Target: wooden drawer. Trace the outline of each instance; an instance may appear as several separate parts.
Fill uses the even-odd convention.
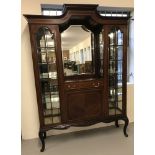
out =
[[[96,81],[77,81],[76,83],[74,82],[69,82],[65,84],[65,90],[83,89],[96,88],[102,88],[103,86],[103,81],[98,81],[100,80]]]
[[[78,89],[79,87],[78,83],[68,83],[66,84],[65,85],[65,90],[69,90]]]
[[[92,87],[95,88],[99,88],[103,87],[103,82],[101,81],[96,81],[92,82]]]
[[[85,81],[83,82],[79,82],[79,87],[80,89],[87,88],[91,88],[92,86],[92,82],[90,81]]]

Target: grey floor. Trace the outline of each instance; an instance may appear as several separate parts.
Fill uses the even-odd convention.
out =
[[[123,125],[119,125],[121,126],[119,128],[115,128],[115,126],[104,127],[95,129],[91,129],[84,131],[80,131],[51,136],[46,138],[46,149],[43,153],[41,152],[40,151],[40,143],[39,139],[27,140],[22,140],[21,147],[22,153],[20,154],[25,155],[133,155],[134,153],[134,124],[130,123],[127,130],[129,136],[128,138],[124,137],[123,132]]]

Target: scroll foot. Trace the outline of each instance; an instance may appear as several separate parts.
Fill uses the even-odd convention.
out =
[[[124,134],[127,138],[128,137],[127,130],[126,132],[129,121],[127,117],[124,119],[123,119],[125,122],[124,129],[123,127]]]

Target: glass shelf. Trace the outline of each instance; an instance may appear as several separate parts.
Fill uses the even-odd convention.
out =
[[[123,61],[123,59],[109,59],[109,61]]]
[[[46,51],[51,49],[51,50],[55,49],[55,46],[47,47],[39,47],[38,45],[37,49],[42,51],[39,52],[46,52]],[[54,50],[53,52],[55,52]]]
[[[53,63],[47,62],[39,62],[38,65],[53,65]]]
[[[116,71],[111,73],[109,70],[109,75],[112,76],[122,75],[122,72],[118,72]]]
[[[53,72],[48,72],[50,73],[44,73],[40,74],[40,78],[43,79],[48,79],[46,78],[50,79],[54,79],[53,80],[57,79],[57,73],[55,72],[51,73]]]
[[[46,92],[44,92],[44,95],[59,95],[59,92],[54,90],[52,91],[53,90]]]
[[[113,44],[110,44],[111,47],[120,47],[124,45]]]

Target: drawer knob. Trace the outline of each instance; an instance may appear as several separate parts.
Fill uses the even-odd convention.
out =
[[[94,88],[95,87],[99,87],[100,83],[99,82],[96,84],[93,83]]]

